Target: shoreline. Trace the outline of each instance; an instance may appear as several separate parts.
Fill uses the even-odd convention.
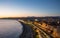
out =
[[[22,24],[23,27],[23,31],[21,35],[20,34],[19,38],[33,38],[33,31],[31,27],[27,25],[22,22],[18,21]]]

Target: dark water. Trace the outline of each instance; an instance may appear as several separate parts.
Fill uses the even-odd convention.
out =
[[[14,20],[5,20],[1,19],[3,20],[0,19],[0,38],[19,38],[19,35],[21,35],[23,30],[22,29],[23,27],[18,21]]]

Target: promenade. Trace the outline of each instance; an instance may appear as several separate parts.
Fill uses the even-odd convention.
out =
[[[33,38],[33,31],[31,27],[21,22],[20,22],[23,26],[23,32],[20,36],[20,38]]]

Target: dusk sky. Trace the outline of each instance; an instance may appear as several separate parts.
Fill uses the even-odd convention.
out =
[[[20,17],[33,16],[60,16],[60,0],[0,0],[0,17]]]

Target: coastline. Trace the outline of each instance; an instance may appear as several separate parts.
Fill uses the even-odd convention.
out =
[[[31,27],[27,25],[22,22],[18,21],[23,25],[23,31],[21,35],[20,34],[19,38],[33,38],[33,31]]]

